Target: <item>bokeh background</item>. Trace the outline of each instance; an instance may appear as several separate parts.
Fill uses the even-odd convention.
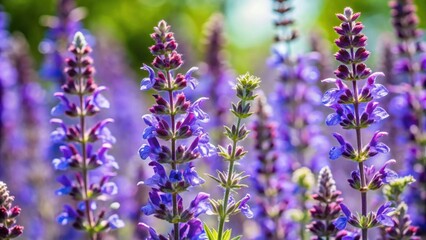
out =
[[[161,19],[168,21],[174,28],[178,37],[188,50],[189,61],[196,62],[203,59],[203,27],[211,15],[216,12],[224,13],[228,43],[226,48],[231,66],[238,72],[244,72],[248,70],[258,75],[262,75],[269,71],[265,66],[265,59],[269,56],[273,35],[272,12],[272,1],[266,0],[230,0],[226,1],[216,0],[126,0],[120,1],[106,0],[102,1],[90,0],[76,1],[77,5],[85,8],[87,15],[83,20],[85,27],[93,32],[107,32],[123,44],[131,65],[135,72],[142,76],[138,69],[142,62],[150,61],[150,55],[147,48],[151,43],[149,36],[153,26]],[[341,1],[325,0],[294,0],[296,25],[300,31],[303,39],[299,45],[299,51],[303,51],[303,41],[307,42],[312,31],[318,31],[330,44],[336,36],[331,27],[339,23],[334,14],[341,11],[346,6],[351,6],[356,11],[363,11],[363,21],[366,26],[366,34],[369,38],[369,49],[374,50],[386,32],[392,35],[392,29],[389,17],[388,1],[384,0],[371,1],[365,0],[352,1],[348,0]],[[30,44],[31,51],[39,65],[42,57],[38,50],[38,46],[45,34],[46,29],[41,23],[41,17],[47,15],[55,15],[56,7],[56,0],[2,0],[0,2],[11,15],[10,31],[21,31],[27,38]],[[421,18],[426,15],[426,2],[417,0],[418,14]],[[420,27],[426,27],[426,21],[421,21]],[[373,61],[379,56],[374,55]]]

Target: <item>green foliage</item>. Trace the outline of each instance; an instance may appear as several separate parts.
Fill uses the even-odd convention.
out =
[[[218,238],[218,233],[215,228],[210,228],[206,225],[208,224],[204,224],[204,229],[209,240],[217,240]],[[242,236],[238,236],[231,238],[232,236],[232,229],[228,229],[223,233],[222,238],[224,240],[240,240]]]

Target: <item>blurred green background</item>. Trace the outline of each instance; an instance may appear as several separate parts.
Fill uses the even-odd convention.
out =
[[[114,36],[125,45],[131,66],[140,75],[144,74],[138,70],[142,62],[148,62],[152,59],[147,48],[152,42],[149,36],[153,26],[161,19],[167,20],[172,26],[180,43],[186,44],[181,50],[185,55],[186,61],[195,64],[203,60],[203,26],[211,15],[216,12],[221,12],[225,15],[228,57],[231,65],[238,73],[249,71],[262,75],[269,70],[265,66],[265,60],[269,55],[273,36],[272,13],[272,0],[78,0],[78,6],[86,8],[88,14],[84,20],[85,27],[94,33],[101,32],[106,32]],[[369,49],[374,52],[375,48],[384,37],[383,33],[388,32],[392,34],[387,0],[299,0],[291,2],[295,9],[293,13],[296,20],[296,26],[299,30],[302,37],[297,46],[296,51],[303,51],[306,47],[309,36],[313,31],[320,32],[327,42],[331,43],[336,36],[331,28],[339,22],[335,17],[335,12],[342,12],[344,7],[350,6],[356,11],[362,11],[362,20],[366,26],[366,34],[369,38]],[[56,7],[56,0],[0,0],[0,2],[11,16],[10,30],[23,32],[30,42],[32,52],[39,65],[43,56],[38,51],[38,45],[44,36],[46,28],[39,23],[42,15],[55,15]],[[417,0],[419,18],[424,20],[420,23],[423,29],[426,25],[426,0]],[[377,61],[377,56],[371,61]]]

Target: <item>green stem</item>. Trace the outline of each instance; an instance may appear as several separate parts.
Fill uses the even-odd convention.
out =
[[[228,173],[227,178],[227,182],[224,196],[222,206],[222,211],[219,216],[220,218],[218,228],[218,240],[222,240],[222,237],[224,228],[224,224],[227,218],[227,212],[229,197],[231,189],[229,185],[231,182],[234,169],[235,157],[236,149],[238,141],[237,139],[234,139],[233,142],[231,157],[229,163]],[[237,128],[237,132],[239,132],[241,122],[241,118],[238,118],[237,125],[236,130]]]
[[[358,156],[361,156],[362,148],[362,140],[360,124],[359,104],[358,89],[356,75],[357,77],[356,64],[354,63],[351,64],[352,68],[353,79],[352,82],[353,86],[354,104],[353,102],[355,115],[356,125],[356,129],[355,127],[356,132],[357,148]],[[360,188],[361,197],[362,215],[367,217],[367,196],[366,177],[364,171],[364,166],[363,159],[358,159],[359,161],[358,166],[360,174],[361,182],[361,190]],[[362,232],[362,240],[367,240],[368,236],[368,229],[363,227]],[[351,47],[350,50],[351,59],[355,59],[354,47]],[[352,45],[353,36],[349,38]],[[353,28],[353,22],[350,22],[350,27]]]
[[[171,165],[173,170],[177,170],[177,164],[175,163],[176,159],[176,145],[175,130],[176,132],[175,125],[175,120],[174,105],[173,92],[174,91],[170,90],[167,92],[169,93],[170,111],[171,126],[172,130],[171,147],[172,159],[172,163]],[[173,215],[173,221],[178,215],[177,193],[173,191],[172,195]],[[174,234],[174,240],[179,240],[179,222],[173,224]],[[168,81],[168,85],[169,89],[173,88],[172,87],[172,76],[170,72],[171,71],[167,71]]]
[[[93,215],[91,211],[90,203],[88,185],[89,187],[89,176],[87,167],[86,138],[85,128],[86,124],[85,119],[85,113],[84,108],[85,108],[83,88],[85,86],[83,81],[81,69],[81,57],[77,55],[77,63],[79,64],[78,69],[78,75],[80,91],[79,90],[80,112],[80,128],[82,136],[81,138],[82,158],[83,162],[82,175],[83,180],[84,198],[86,216],[88,221],[89,228],[89,232],[88,232],[90,240],[96,240],[96,233],[93,232],[93,225],[94,219]]]

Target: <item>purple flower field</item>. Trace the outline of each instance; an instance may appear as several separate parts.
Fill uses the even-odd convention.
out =
[[[37,16],[40,21],[28,18],[14,22],[25,2],[0,2],[0,240],[19,239],[44,240],[125,240],[129,239],[176,240],[418,240],[426,238],[426,43],[420,20],[426,21],[426,12],[412,0],[383,1],[390,30],[382,29],[373,8],[364,9],[350,2],[323,21],[316,20],[306,1],[272,0],[240,15],[229,14],[230,1],[226,1],[203,22],[188,24],[172,16],[191,17],[191,10],[176,7],[174,13],[165,8],[150,17],[135,29],[143,29],[144,39],[135,41],[135,35],[115,34],[93,23],[98,18],[112,26],[114,21],[131,20],[132,14],[122,18],[94,15],[75,0],[57,0],[44,7],[54,9],[54,16]],[[239,57],[236,49],[264,34],[256,24],[249,28],[251,37],[237,42],[233,36],[239,30],[229,22],[249,14],[253,17],[267,11],[271,32],[266,48],[245,48],[251,55]],[[138,67],[134,68],[135,54],[131,49],[143,49],[144,56],[136,57]],[[304,23],[312,21],[316,31],[307,29]],[[43,32],[42,38],[34,38],[40,25]],[[149,5],[154,9],[166,3],[160,1]],[[27,25],[34,26],[34,32],[27,32]],[[121,25],[127,31],[136,25]],[[111,6],[109,0],[97,6]],[[112,14],[122,9],[108,9]],[[19,23],[26,25],[20,32]],[[241,29],[247,28],[241,19]],[[136,5],[130,1],[126,7]]]

